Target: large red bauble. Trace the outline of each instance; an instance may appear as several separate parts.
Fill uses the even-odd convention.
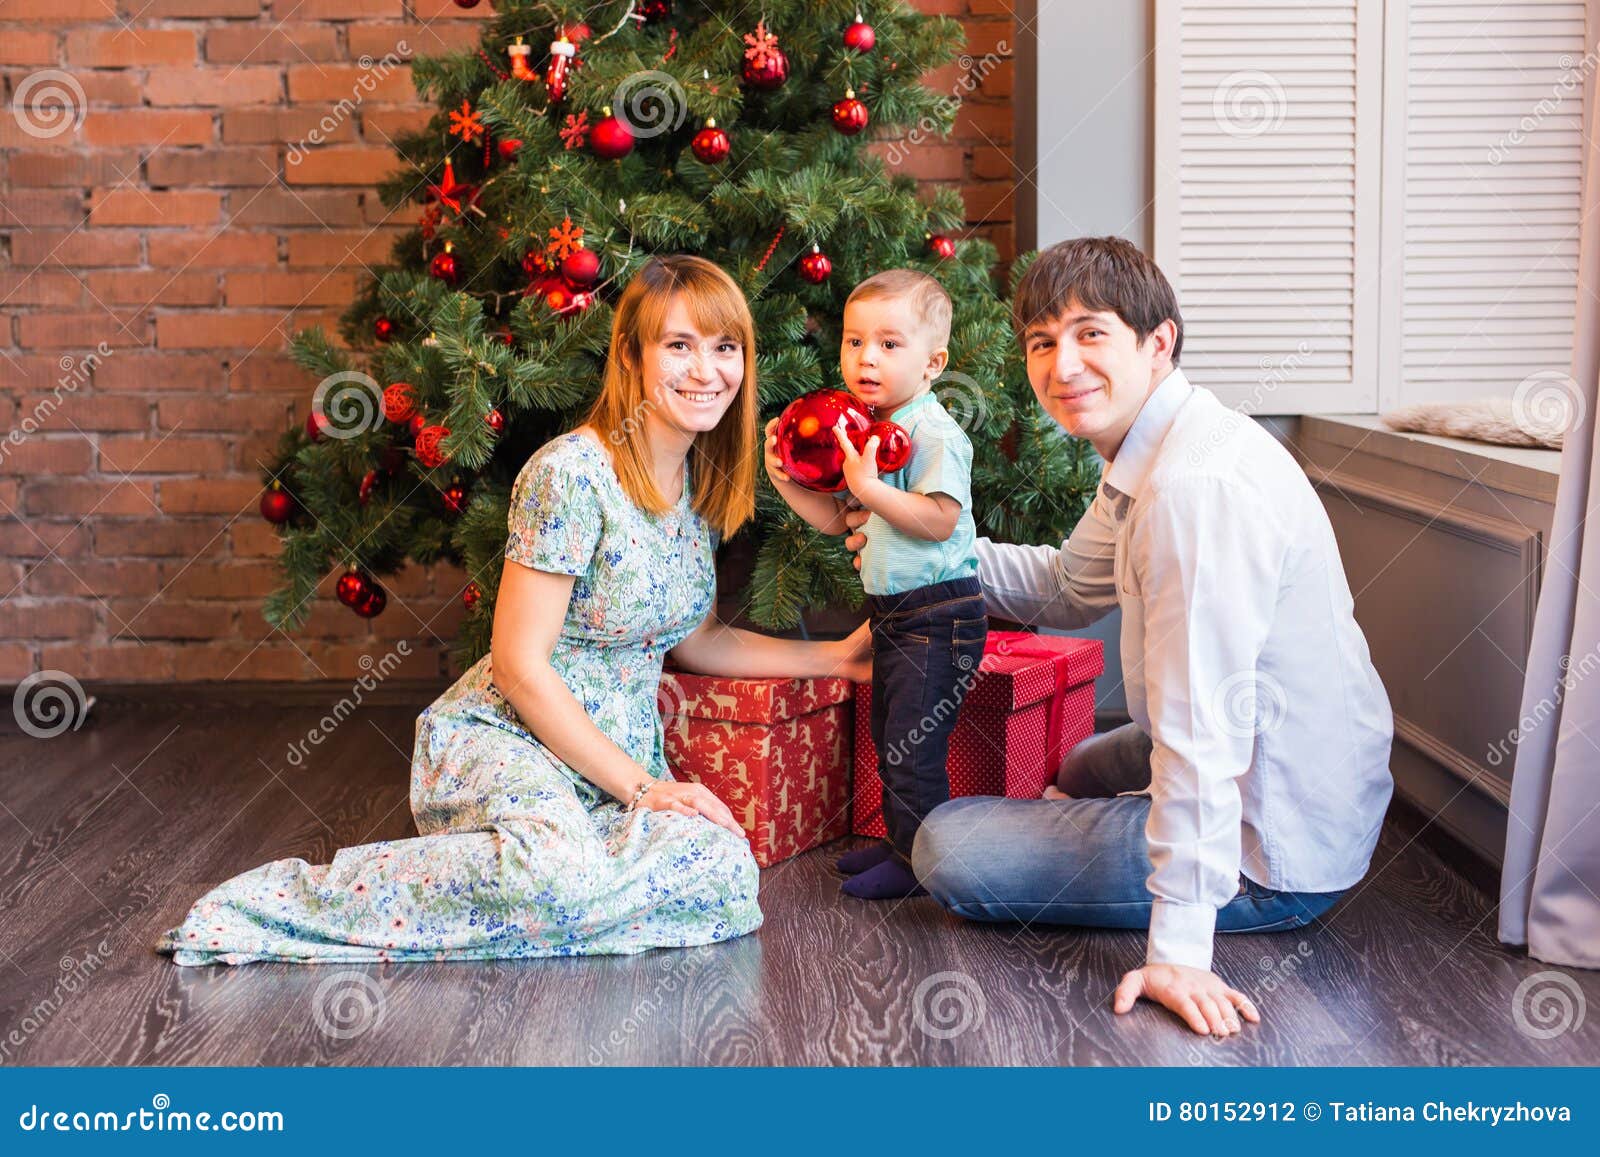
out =
[[[871,51],[875,45],[875,30],[872,25],[865,22],[858,15],[855,21],[846,28],[843,35],[844,44],[858,53],[865,53]]]
[[[448,428],[442,425],[427,425],[417,434],[414,445],[417,459],[422,465],[430,469],[439,467],[447,459],[439,445],[450,432]]]
[[[870,118],[866,105],[851,92],[847,92],[846,97],[833,105],[831,113],[833,127],[843,135],[856,135],[866,128]]]
[[[635,142],[634,136],[623,121],[613,115],[606,115],[590,129],[589,142],[592,152],[603,159],[612,160],[619,159],[632,151]]]
[[[600,267],[600,257],[589,249],[578,249],[564,258],[561,264],[561,274],[568,284],[577,289],[582,289],[592,285],[599,275]]]
[[[747,59],[743,65],[742,74],[743,81],[750,87],[759,90],[768,91],[777,89],[786,82],[789,72],[789,61],[781,49],[774,49],[760,61]]]
[[[340,576],[336,583],[336,597],[341,604],[353,607],[368,595],[372,585],[369,579],[357,570],[350,570]]]
[[[453,286],[459,281],[459,269],[455,255],[448,250],[435,255],[430,265],[430,272],[433,277]]]
[[[281,525],[287,522],[293,514],[294,500],[288,493],[274,484],[273,488],[269,489],[264,493],[260,502],[260,513],[265,520],[275,525]]]
[[[833,430],[843,417],[848,438],[859,452],[874,434],[880,438],[876,462],[882,474],[902,468],[909,458],[910,440],[904,429],[889,421],[874,422],[867,407],[847,391],[823,388],[800,396],[784,410],[775,429],[777,451],[785,473],[802,488],[823,493],[837,493],[845,488],[843,469],[844,456]]]
[[[805,255],[799,263],[799,273],[807,281],[813,284],[822,284],[830,276],[832,269],[831,260],[824,254],[814,248],[812,252]]]
[[[706,164],[717,164],[727,159],[731,149],[731,142],[727,133],[709,120],[707,124],[696,134],[691,143],[692,150],[697,159]]]
[[[416,411],[416,396],[414,387],[408,382],[395,382],[384,388],[382,399],[383,416],[388,420],[397,424],[407,423]]]

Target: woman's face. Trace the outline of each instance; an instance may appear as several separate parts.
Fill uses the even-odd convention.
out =
[[[647,409],[662,426],[693,436],[714,429],[737,396],[744,374],[744,349],[741,340],[732,334],[704,334],[695,327],[688,309],[681,300],[672,301],[660,337],[643,351],[644,395]]]

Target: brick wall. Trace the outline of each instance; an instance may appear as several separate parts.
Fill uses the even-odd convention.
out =
[[[430,115],[414,98],[408,67],[398,67],[295,164],[285,154],[357,88],[361,57],[444,52],[473,42],[486,5],[468,13],[443,0],[0,0],[0,383],[0,685],[45,668],[110,681],[355,678],[360,657],[411,639],[404,675],[439,676],[460,613],[461,576],[446,566],[387,578],[389,610],[368,624],[325,597],[293,638],[271,630],[260,616],[260,599],[274,584],[275,533],[257,514],[259,466],[287,424],[304,419],[313,382],[284,356],[288,335],[312,323],[332,330],[342,306],[419,210],[387,215],[369,186],[394,164],[388,141]],[[1003,0],[917,0],[920,8],[962,18],[982,80],[966,99],[955,138],[911,147],[901,167],[924,181],[960,184],[976,231],[1011,255],[1011,4]],[[82,89],[81,123],[64,131],[12,111],[18,87],[52,83],[56,69]],[[963,83],[955,65],[931,79],[947,92]]]

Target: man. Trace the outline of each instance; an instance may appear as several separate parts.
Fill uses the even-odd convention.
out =
[[[1024,275],[1014,301],[1015,324],[1037,401],[1069,434],[1089,439],[1107,466],[1092,506],[1060,549],[978,541],[979,575],[992,615],[1044,627],[1079,628],[1121,606],[1121,648],[1131,724],[1079,744],[1042,800],[956,799],[933,810],[915,842],[913,864],[919,880],[942,905],[968,919],[1148,929],[1146,962],[1123,976],[1112,1001],[1123,1014],[1142,996],[1171,1009],[1197,1033],[1229,1035],[1260,1016],[1251,1001],[1212,972],[1213,933],[1296,928],[1319,916],[1365,874],[1391,794],[1392,713],[1362,637],[1329,520],[1300,467],[1271,434],[1186,380],[1179,368],[1183,323],[1173,291],[1158,267],[1120,238],[1083,238],[1044,250]]]

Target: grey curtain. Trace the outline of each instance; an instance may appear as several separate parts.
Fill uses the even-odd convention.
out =
[[[1499,936],[1506,943],[1527,945],[1531,955],[1549,963],[1600,968],[1600,522],[1594,535],[1587,534],[1586,514],[1600,508],[1600,482],[1595,473],[1597,395],[1600,391],[1600,146],[1595,134],[1600,88],[1591,80],[1585,127],[1586,152],[1582,183],[1578,300],[1570,392],[1571,419],[1563,446],[1558,492],[1526,674],[1501,889]]]

